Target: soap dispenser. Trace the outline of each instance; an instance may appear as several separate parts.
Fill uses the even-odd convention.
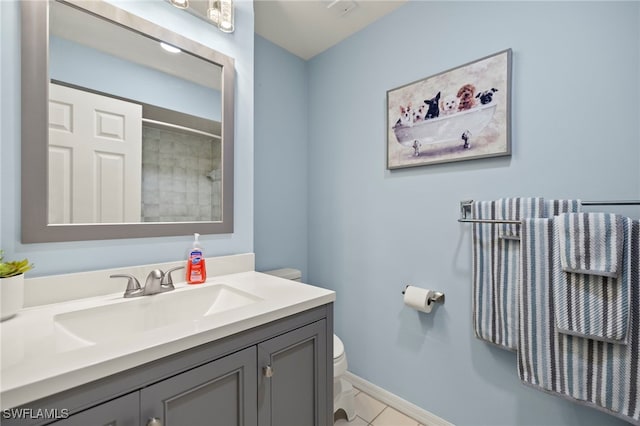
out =
[[[188,284],[200,284],[206,282],[206,268],[204,254],[198,240],[200,234],[196,233],[195,232],[193,246],[188,255],[186,271],[186,280]]]

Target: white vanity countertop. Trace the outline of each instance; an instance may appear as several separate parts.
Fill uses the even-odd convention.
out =
[[[203,284],[191,286],[184,284],[176,284],[176,290],[143,298],[170,298],[177,293],[186,292],[222,283],[255,296],[258,300],[254,303],[206,316],[196,320],[178,322],[162,327],[96,344],[75,345],[62,335],[54,320],[54,316],[85,309],[115,304],[130,303],[141,298],[123,299],[124,292],[27,308],[20,311],[16,317],[0,324],[1,356],[0,404],[2,409],[10,408],[72,388],[154,360],[319,306],[335,301],[335,293],[329,290],[295,282],[257,272],[242,272],[210,278]],[[122,326],[114,320],[114,328]]]

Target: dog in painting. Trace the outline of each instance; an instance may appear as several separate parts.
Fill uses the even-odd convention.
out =
[[[427,112],[427,105],[424,104],[419,106],[417,110],[414,110],[413,115],[413,122],[415,123],[423,121],[425,119]]]
[[[472,108],[476,105],[475,98],[475,86],[471,84],[464,84],[459,90],[457,94],[459,101],[459,105],[458,110],[461,111],[467,110]]]
[[[400,106],[400,108],[401,114],[394,127],[403,126],[411,126],[413,123],[413,114],[411,108],[411,104],[410,104],[405,107],[406,106]]]
[[[426,114],[424,118],[425,120],[439,117],[440,108],[439,110],[439,101],[441,96],[441,92],[438,92],[436,96],[430,99],[424,100],[424,104],[428,105],[428,109]]]
[[[480,101],[482,105],[488,104],[488,103],[492,102],[493,98],[493,94],[499,90],[495,88],[491,88],[491,89],[481,92],[479,92],[476,96]]]
[[[450,95],[441,100],[440,105],[440,112],[444,115],[450,115],[458,111],[459,104],[459,100],[456,96]]]

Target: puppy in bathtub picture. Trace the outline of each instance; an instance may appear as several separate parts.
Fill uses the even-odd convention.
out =
[[[440,111],[444,117],[458,112],[459,104],[459,100],[456,96],[450,95],[440,100]]]
[[[491,88],[491,89],[481,92],[478,93],[475,97],[475,98],[479,99],[482,105],[484,105],[492,102],[493,98],[493,94],[499,90],[495,88]]]
[[[475,96],[475,92],[476,90],[474,85],[470,84],[466,84],[461,87],[457,93],[457,97],[459,100],[459,104],[458,111],[463,111],[468,110],[472,108],[476,105]]]
[[[417,123],[423,121],[424,121],[425,117],[427,113],[427,105],[422,104],[418,108],[418,109],[413,111],[413,123]]]
[[[438,92],[437,95],[430,99],[424,100],[424,102],[428,107],[427,113],[424,118],[425,120],[439,117],[440,108],[439,110],[439,101],[441,96],[441,92]]]
[[[405,126],[412,126],[414,118],[414,116],[411,110],[411,104],[409,104],[405,107],[406,106],[400,106],[400,109],[401,113],[400,117],[395,124],[394,127]]]

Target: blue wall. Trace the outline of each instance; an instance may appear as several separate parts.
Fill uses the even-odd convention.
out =
[[[640,2],[484,2],[412,1],[309,62],[309,282],[337,290],[335,330],[345,343],[352,372],[456,424],[461,425],[610,425],[623,423],[607,415],[528,388],[518,382],[515,356],[474,338],[471,324],[471,264],[470,225],[457,223],[459,200],[482,200],[521,195],[607,200],[640,198],[640,103]],[[386,91],[505,49],[513,48],[513,73],[512,156],[391,171],[386,170]],[[447,303],[427,317],[403,306],[401,288],[408,283],[445,291]]]
[[[0,187],[0,247],[4,249],[8,257],[27,257],[37,266],[30,276],[35,276],[177,260],[185,257],[193,236],[60,243],[22,244],[20,240],[20,21],[19,1],[0,1],[1,36],[1,77],[2,90],[0,171],[2,180]],[[124,9],[213,48],[236,59],[235,118],[235,167],[234,234],[201,236],[206,254],[210,256],[253,252],[253,204],[254,68],[254,47],[253,4],[249,1],[236,1],[236,31],[232,34],[224,34],[202,20],[175,8],[163,0],[129,1],[112,2]]]
[[[308,263],[307,255],[308,239],[307,219],[308,157],[307,73],[306,62],[261,37],[256,35],[255,68],[255,127],[260,130],[255,133],[255,234],[256,270],[265,270],[287,267],[299,268],[306,278]]]
[[[217,121],[221,120],[221,94],[219,90],[215,90],[136,63],[125,60],[59,37],[50,36],[49,41],[50,56],[49,71],[50,78],[110,94],[188,114]]]
[[[335,330],[345,342],[352,372],[458,425],[606,425],[627,424],[603,413],[524,387],[518,380],[514,355],[475,339],[471,326],[470,225],[457,223],[459,200],[525,195],[606,200],[640,198],[640,110],[635,100],[640,92],[640,3],[584,2],[412,2],[307,63],[308,89],[299,91],[308,108],[308,282],[337,290]],[[513,48],[513,156],[392,171],[386,171],[386,91],[509,47]],[[299,60],[256,36],[256,106],[263,103],[269,108],[256,107],[256,150],[267,151],[256,157],[256,261],[267,267],[291,266],[299,260],[290,250],[306,251],[285,225],[276,233],[269,229],[281,217],[298,224],[290,215],[290,206],[278,202],[283,192],[270,182],[300,179],[299,172],[278,168],[299,161],[298,151],[279,151],[286,138],[278,137],[273,124],[287,120],[300,101],[286,97],[262,99],[272,88],[296,89],[300,70]],[[447,303],[427,317],[404,307],[399,290],[407,283],[440,289],[447,293]],[[639,217],[638,208],[619,209],[621,213]],[[462,22],[471,22],[468,33],[460,30]],[[296,84],[288,86],[285,81],[294,75]]]

